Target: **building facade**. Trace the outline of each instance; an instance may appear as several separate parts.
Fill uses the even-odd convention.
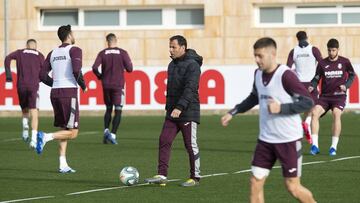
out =
[[[279,62],[285,63],[288,53],[296,44],[295,33],[300,30],[307,31],[312,44],[319,47],[323,55],[326,55],[326,43],[329,38],[337,38],[340,42],[341,54],[349,58],[356,63],[360,63],[360,51],[357,47],[360,42],[360,1],[348,0],[344,1],[334,0],[212,0],[0,0],[0,62],[3,66],[5,54],[24,47],[27,39],[32,38],[38,40],[38,49],[46,55],[50,50],[59,45],[56,33],[56,29],[59,24],[72,24],[76,39],[76,44],[83,49],[84,59],[84,66],[88,67],[92,65],[98,52],[106,46],[105,39],[106,34],[113,32],[119,37],[119,46],[127,50],[132,58],[135,66],[164,66],[169,62],[168,43],[168,38],[173,35],[180,34],[185,36],[188,40],[189,47],[196,49],[204,58],[205,64],[218,65],[253,64],[252,45],[257,38],[265,36],[273,37],[277,41],[279,49]]]

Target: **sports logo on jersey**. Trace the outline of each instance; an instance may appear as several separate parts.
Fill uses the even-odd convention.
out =
[[[331,65],[326,65],[325,68],[326,69]]]
[[[342,68],[342,64],[340,62],[337,67],[339,68],[337,69],[341,69]]]
[[[110,54],[120,54],[120,50],[111,49],[109,50],[105,50],[105,55]]]

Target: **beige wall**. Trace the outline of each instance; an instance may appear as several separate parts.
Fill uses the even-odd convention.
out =
[[[53,48],[59,44],[55,31],[38,31],[38,8],[69,8],[79,6],[93,7],[136,6],[159,5],[186,5],[197,4],[204,5],[205,11],[205,28],[188,30],[113,30],[91,31],[75,31],[76,44],[83,49],[84,59],[84,66],[91,66],[98,52],[105,47],[104,39],[107,33],[113,32],[120,38],[119,46],[127,50],[132,58],[135,65],[148,66],[165,65],[169,62],[168,51],[168,38],[173,35],[178,34],[184,35],[188,40],[189,47],[194,48],[203,56],[206,64],[216,65],[227,64],[253,64],[252,45],[258,37],[271,36],[276,40],[279,46],[279,62],[285,63],[288,52],[296,43],[295,33],[301,28],[255,28],[253,24],[253,4],[301,3],[318,2],[344,2],[346,1],[324,0],[313,1],[309,0],[9,0],[9,52],[24,47],[26,39],[35,38],[38,42],[38,49],[46,55]],[[326,43],[329,38],[334,37],[340,40],[341,54],[350,58],[353,63],[360,63],[360,51],[358,47],[360,40],[360,29],[355,27],[334,28],[330,27],[323,28],[315,28],[301,29],[307,31],[312,44],[319,47],[323,55],[326,55]],[[2,67],[4,56],[4,0],[0,0],[0,62]],[[357,1],[347,0],[346,2],[359,2]]]

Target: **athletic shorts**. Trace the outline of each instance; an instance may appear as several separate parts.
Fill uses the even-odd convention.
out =
[[[310,94],[312,99],[313,99],[314,103],[316,103],[316,101],[317,101],[319,97],[319,93],[316,87]],[[301,82],[304,86],[306,89],[307,91],[308,89],[311,84],[311,82]]]
[[[52,89],[51,93],[51,97],[50,97],[53,108],[54,114],[54,125],[55,127],[59,127],[65,129],[78,129],[79,127],[79,112],[78,99],[76,94],[71,96],[64,94],[63,96],[65,97],[60,97],[59,94],[61,95],[61,89],[60,91]]]
[[[120,88],[103,88],[103,94],[104,102],[106,105],[107,106],[118,105],[123,106],[124,102],[124,90]]]
[[[19,100],[19,102],[21,109],[37,109],[39,106],[39,96],[37,88],[36,90],[27,88],[23,88],[19,89],[18,87],[17,91]]]
[[[252,166],[254,166],[266,169],[271,170],[277,159],[280,163],[282,168],[282,173],[284,177],[300,177],[301,175],[302,158],[301,149],[301,140],[285,143],[276,143],[278,144],[263,142],[265,141],[258,140],[254,154],[252,162]]]
[[[338,95],[334,96],[320,96],[316,103],[316,105],[320,105],[325,111],[324,115],[328,110],[334,110],[332,109],[337,108],[343,111],[345,107],[346,101],[346,95]]]

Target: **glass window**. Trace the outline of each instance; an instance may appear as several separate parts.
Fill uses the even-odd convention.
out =
[[[110,10],[102,11],[96,10],[98,11],[85,11],[84,14],[84,25],[87,26],[102,26],[115,25],[119,25],[119,11],[117,10]]]
[[[283,23],[283,7],[262,7],[264,8],[260,8],[260,23]]]
[[[46,26],[51,26],[68,25],[66,24],[74,25],[78,25],[78,11],[76,10],[44,10],[42,11],[43,19],[43,25]]]
[[[360,13],[343,13],[342,16],[342,23],[347,24],[359,24],[360,22]]]
[[[127,25],[162,25],[162,10],[158,9],[154,10],[150,10],[146,9],[147,10],[127,10]]]
[[[204,25],[204,9],[176,9],[176,24],[179,25]]]
[[[335,13],[330,13],[326,14],[296,14],[295,19],[295,23],[298,24],[337,24],[337,14]]]

